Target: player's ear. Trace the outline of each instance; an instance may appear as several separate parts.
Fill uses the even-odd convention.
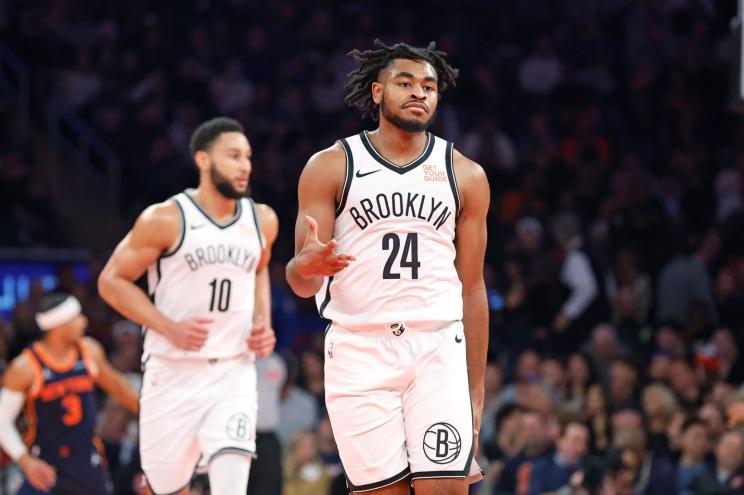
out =
[[[375,104],[379,105],[382,99],[382,84],[378,82],[372,82],[371,88],[372,94],[372,98]]]
[[[198,150],[194,155],[194,160],[198,169],[201,171],[209,171],[209,158],[208,153],[202,150]]]

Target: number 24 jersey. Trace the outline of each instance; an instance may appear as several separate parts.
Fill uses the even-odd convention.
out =
[[[337,209],[334,236],[338,243],[337,251],[357,257],[348,267],[331,277],[327,277],[316,298],[320,315],[348,328],[397,322],[439,322],[460,320],[462,316],[461,284],[454,263],[456,252],[454,243],[456,222],[460,203],[452,162],[453,144],[428,133],[424,150],[418,158],[404,166],[398,166],[384,158],[372,145],[366,131],[340,141],[346,155],[346,174],[342,197]]]

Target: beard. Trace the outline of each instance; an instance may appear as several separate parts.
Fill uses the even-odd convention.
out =
[[[380,109],[382,116],[396,127],[404,131],[414,133],[426,131],[434,122],[436,117],[436,109],[427,121],[421,121],[413,119],[406,119],[393,113],[386,104],[384,97],[380,101]]]
[[[210,164],[210,176],[211,180],[218,192],[227,198],[235,200],[250,196],[250,186],[246,187],[246,191],[240,191],[235,188],[228,178],[218,171],[213,161]]]

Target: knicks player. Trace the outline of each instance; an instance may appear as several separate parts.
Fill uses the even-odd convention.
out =
[[[98,385],[133,412],[138,411],[137,394],[123,375],[110,366],[100,344],[91,338],[83,337],[87,322],[77,299],[70,295],[58,293],[43,298],[35,320],[45,336],[27,348],[12,363],[4,375],[0,401],[0,445],[23,470],[25,481],[17,494],[24,495],[110,495],[112,487],[102,461],[102,444],[94,434],[97,412],[94,385]],[[23,407],[27,429],[23,441],[16,429],[15,420]]]
[[[455,82],[457,74],[433,43],[423,49],[401,43],[390,47],[376,40],[374,50],[350,52],[360,65],[350,76],[348,102],[379,122],[378,129],[351,136],[312,156],[299,179],[299,212],[296,227],[296,254],[287,267],[287,281],[300,297],[316,296],[319,313],[332,322],[326,336],[326,402],[350,490],[355,493],[406,494],[411,481],[417,495],[466,494],[469,482],[480,474],[473,460],[483,404],[488,312],[483,273],[489,189],[483,169],[453,149],[453,144],[425,131],[433,121],[441,93]]]
[[[191,137],[191,152],[200,174],[199,188],[185,191],[146,209],[114,252],[98,279],[100,295],[124,316],[143,325],[145,333],[143,361],[144,374],[140,402],[140,451],[142,466],[152,491],[157,495],[186,492],[196,468],[207,470],[212,493],[245,495],[251,460],[255,452],[255,431],[257,403],[254,357],[270,355],[276,342],[270,323],[270,298],[268,268],[271,247],[277,235],[278,221],[273,210],[248,198],[252,150],[240,124],[229,118],[215,118],[200,125]],[[148,271],[149,295],[133,283]]]

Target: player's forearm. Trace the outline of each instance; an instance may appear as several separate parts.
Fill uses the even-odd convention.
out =
[[[137,415],[139,410],[139,402],[137,393],[123,374],[116,373],[112,381],[112,385],[108,391],[109,395],[122,405]]]
[[[474,405],[482,407],[484,398],[484,384],[489,335],[488,324],[488,310],[486,290],[485,286],[463,294],[463,322],[466,339],[466,344],[468,375],[471,397]]]
[[[290,287],[297,296],[304,298],[312,297],[321,289],[323,282],[323,277],[317,276],[306,278],[300,275],[296,265],[296,258],[292,258],[287,265],[285,275],[287,281]]]
[[[259,319],[263,320],[267,325],[271,326],[271,301],[270,280],[268,271],[268,267],[264,267],[256,273],[254,308],[254,322],[259,321]]]
[[[104,273],[99,277],[98,284],[99,293],[104,300],[117,311],[128,319],[144,326],[148,329],[165,334],[174,322],[158,311],[146,293],[132,282],[121,277]]]

